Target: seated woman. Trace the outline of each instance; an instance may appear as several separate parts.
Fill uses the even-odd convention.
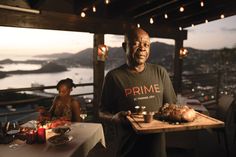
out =
[[[57,119],[62,118],[65,120],[77,122],[81,120],[80,115],[80,105],[78,101],[70,95],[71,92],[73,87],[76,87],[72,79],[68,78],[66,79],[60,80],[57,85],[57,89],[59,93],[54,99],[53,102],[52,106],[49,111],[51,115],[52,119]]]

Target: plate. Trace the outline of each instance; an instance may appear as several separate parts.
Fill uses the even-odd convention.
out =
[[[67,133],[71,131],[70,127],[66,126],[58,126],[60,127],[53,128],[52,131],[57,134],[63,134]]]
[[[56,135],[49,138],[48,141],[50,143],[53,145],[57,146],[66,144],[70,142],[71,140],[72,142],[73,136],[69,135],[65,135],[63,134],[61,135]]]

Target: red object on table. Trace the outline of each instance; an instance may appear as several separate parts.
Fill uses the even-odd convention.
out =
[[[38,133],[34,130],[29,130],[31,131],[26,132],[26,143],[28,144],[32,144],[36,142],[37,134]]]
[[[40,143],[45,143],[46,141],[46,133],[45,128],[41,127],[39,129],[38,127],[37,135],[38,133],[38,137],[37,142]]]

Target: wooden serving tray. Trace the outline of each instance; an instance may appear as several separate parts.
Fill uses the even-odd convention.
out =
[[[154,119],[151,123],[145,123],[143,117],[139,115],[135,115],[127,116],[127,118],[130,122],[133,128],[137,133],[144,134],[150,133],[169,132],[181,131],[192,130],[204,129],[213,128],[217,128],[224,127],[224,122],[221,121],[211,117],[205,115],[198,112],[195,113],[197,113],[197,117],[196,118],[193,122],[189,122],[177,124],[171,124],[167,122]]]

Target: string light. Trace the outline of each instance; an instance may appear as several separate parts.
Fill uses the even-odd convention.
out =
[[[182,31],[182,27],[179,27],[179,30]]]
[[[184,7],[182,5],[179,10],[180,12],[184,12]]]
[[[150,24],[151,24],[155,23],[154,22],[153,18],[150,18],[150,22],[149,20]]]
[[[140,24],[138,22],[137,27],[140,28]]]
[[[81,17],[85,18],[84,17],[86,16],[85,12],[81,12]]]
[[[110,3],[110,0],[105,0],[105,3],[108,4]]]
[[[204,2],[202,0],[200,3],[201,8],[202,7],[204,7]]]
[[[225,17],[224,14],[221,14],[220,18],[223,19]]]
[[[168,17],[168,15],[166,14],[164,16],[166,20]]]
[[[208,23],[208,20],[206,18],[205,23]]]
[[[93,12],[96,12],[96,7],[94,5],[92,9],[93,9]]]

